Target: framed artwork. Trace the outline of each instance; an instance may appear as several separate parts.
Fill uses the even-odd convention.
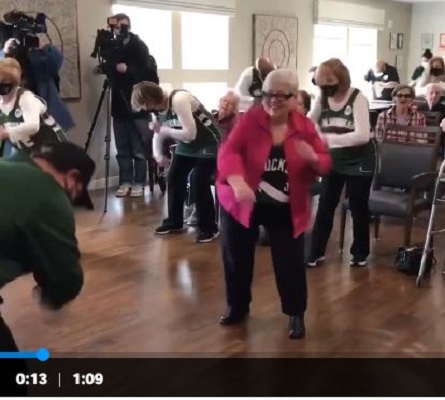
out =
[[[254,60],[261,56],[267,57],[276,64],[279,68],[288,68],[293,69],[297,68],[298,21],[299,19],[292,17],[253,14],[253,52]]]
[[[404,37],[403,33],[398,33],[397,36],[397,49],[403,49],[404,41]]]
[[[421,50],[423,51],[427,49],[431,49],[432,50],[434,46],[434,34],[432,33],[422,33],[421,36]]]
[[[390,42],[389,46],[390,50],[395,50],[397,49],[398,39],[397,33],[390,33]]]
[[[404,60],[402,55],[397,55],[395,61],[395,65],[396,67],[399,71],[403,69],[403,62]]]

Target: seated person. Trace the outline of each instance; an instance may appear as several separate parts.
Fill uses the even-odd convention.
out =
[[[392,92],[395,87],[400,83],[399,75],[396,68],[381,60],[376,62],[374,69],[369,70],[364,79],[368,82],[372,84],[374,96],[374,100],[381,100],[390,101],[392,98]]]
[[[433,58],[433,55],[430,49],[426,49],[422,55],[420,64],[414,71],[411,78],[410,86],[415,86],[417,82],[421,77],[424,71],[428,66],[429,61]]]
[[[213,115],[222,131],[223,137],[227,137],[228,135],[235,125],[238,118],[239,108],[239,96],[232,90],[230,90],[220,99],[218,109]],[[190,226],[196,226],[198,222],[196,208],[196,194],[194,189],[196,186],[195,179],[195,170],[192,170],[189,176],[189,191],[184,212],[184,221]]]
[[[426,102],[417,106],[417,111],[422,112],[438,112],[441,116],[441,121],[445,116],[445,105],[441,103],[442,89],[440,85],[436,83],[431,83],[426,86]]]
[[[308,92],[304,90],[300,90],[298,91],[297,104],[297,108],[303,115],[307,115],[311,108],[311,101],[312,103],[311,97]]]
[[[19,151],[24,153],[28,153],[46,143],[52,142],[67,141],[66,137],[63,131],[55,121],[47,112],[46,104],[38,97],[28,90],[20,86],[21,78],[21,69],[18,61],[12,58],[0,59],[0,140],[9,142],[14,147],[15,151]]]
[[[445,63],[443,57],[433,57],[425,67],[424,71],[422,75],[419,79],[416,85],[416,94],[419,96],[425,96],[426,92],[426,86],[430,83],[436,83],[441,85],[442,91],[445,87]]]
[[[414,88],[408,85],[400,84],[394,89],[392,94],[395,105],[388,111],[380,113],[377,121],[376,132],[376,136],[378,140],[383,140],[385,133],[385,128],[387,124],[421,127],[426,127],[425,116],[412,108],[413,100],[415,96]],[[385,140],[390,140],[403,142],[407,141],[407,132],[399,131],[390,132],[386,132]],[[416,137],[419,142],[424,142],[427,134],[417,134]]]

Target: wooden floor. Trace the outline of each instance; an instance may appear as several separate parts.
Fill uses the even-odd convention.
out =
[[[97,211],[78,213],[78,234],[86,277],[84,290],[78,299],[58,313],[42,310],[32,297],[31,290],[34,284],[29,276],[8,285],[1,293],[5,300],[2,313],[12,328],[20,348],[32,350],[46,346],[53,352],[63,354],[114,356],[159,356],[188,355],[223,356],[227,355],[274,356],[442,356],[445,352],[445,288],[441,271],[443,251],[438,251],[439,266],[435,275],[420,289],[415,287],[414,280],[397,272],[394,263],[395,252],[403,237],[403,230],[397,222],[385,220],[381,232],[382,240],[373,244],[370,266],[364,269],[350,269],[348,251],[341,258],[336,250],[338,239],[338,220],[325,266],[308,271],[309,307],[307,314],[307,338],[302,341],[289,341],[286,330],[287,318],[281,314],[268,249],[258,248],[251,319],[244,327],[222,328],[217,324],[220,313],[225,309],[223,277],[219,243],[195,245],[193,232],[184,235],[166,238],[155,237],[153,233],[162,216],[164,202],[148,193],[145,199],[116,199],[110,195],[108,214],[102,215],[103,198],[98,194],[96,198]],[[414,240],[424,241],[426,218],[418,218],[414,232]],[[443,240],[437,240],[437,248],[443,248]]]

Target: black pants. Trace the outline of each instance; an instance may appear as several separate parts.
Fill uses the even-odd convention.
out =
[[[271,247],[272,262],[275,273],[276,283],[281,300],[283,314],[296,315],[305,312],[307,303],[306,271],[304,261],[304,234],[294,239],[290,211],[285,221],[271,213],[264,213],[255,211],[250,228],[246,228],[240,224],[229,214],[225,210],[221,210],[222,248],[226,288],[226,293],[228,305],[235,313],[248,313],[251,300],[251,288],[253,276],[255,252],[259,229],[259,224],[263,225],[269,234]]]
[[[216,166],[216,159],[194,158],[174,154],[168,175],[168,216],[167,221],[177,227],[182,227],[183,223],[184,203],[187,190],[187,182],[190,172],[194,169],[193,189],[196,197],[196,208],[198,219],[198,227],[201,232],[217,232],[215,204],[211,190],[211,180],[215,172]]]
[[[313,229],[310,256],[311,261],[325,255],[327,244],[332,231],[335,212],[339,202],[344,185],[346,184],[346,195],[349,200],[350,207],[353,224],[353,243],[350,250],[353,257],[361,260],[367,257],[370,251],[370,237],[369,230],[370,216],[368,203],[373,176],[352,176],[331,172],[324,180],[316,218]]]
[[[188,198],[186,199],[186,203],[188,206],[196,204],[196,187],[197,189],[196,180],[196,173],[194,168],[189,175],[188,180],[189,185],[189,189]]]
[[[27,391],[25,385],[19,387],[16,383],[16,375],[19,373],[26,373],[28,372],[26,361],[18,359],[19,360],[0,360],[0,368],[6,373],[0,379],[0,396],[27,396]],[[17,352],[18,348],[11,332],[0,314],[0,352]]]

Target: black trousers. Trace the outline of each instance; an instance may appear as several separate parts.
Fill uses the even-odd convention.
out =
[[[353,243],[350,250],[352,257],[359,259],[364,259],[370,254],[370,235],[369,230],[370,216],[368,203],[369,201],[370,190],[373,178],[372,176],[352,176],[331,172],[323,181],[322,191],[320,196],[318,209],[313,229],[310,256],[310,260],[314,260],[325,255],[327,244],[332,231],[335,211],[339,203],[343,188],[346,184],[346,195],[349,200],[350,207],[353,224]]]
[[[0,367],[5,374],[0,377],[0,396],[26,396],[28,392],[25,386],[26,385],[20,386],[16,384],[16,375],[19,373],[27,373],[28,371],[26,361],[18,359],[19,360],[0,360]],[[18,348],[11,331],[0,314],[0,352],[17,352]]]
[[[168,186],[167,190],[168,196],[168,222],[178,227],[183,227],[183,222],[184,203],[187,191],[187,181],[190,173],[194,168],[193,190],[196,197],[196,208],[198,219],[198,227],[201,232],[213,232],[217,231],[215,204],[211,190],[212,178],[215,172],[216,166],[216,159],[195,158],[174,154],[168,175]]]
[[[244,313],[249,311],[249,306],[252,299],[251,293],[256,245],[258,237],[259,225],[263,225],[269,234],[271,247],[272,261],[275,274],[276,283],[281,300],[282,312],[287,315],[296,315],[305,312],[307,305],[307,295],[306,272],[304,260],[304,234],[295,239],[293,235],[293,229],[289,211],[285,221],[272,213],[267,214],[255,211],[250,228],[246,228],[237,222],[232,216],[222,209],[221,214],[222,246],[222,253],[224,266],[227,302],[232,311],[236,313]]]

